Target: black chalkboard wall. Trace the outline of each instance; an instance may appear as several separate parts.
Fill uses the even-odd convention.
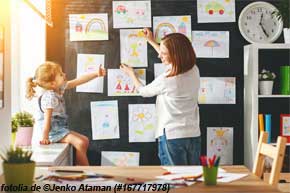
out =
[[[118,68],[120,61],[120,50],[119,29],[113,29],[112,6],[112,0],[52,0],[52,15],[54,24],[53,28],[47,27],[47,59],[62,64],[64,71],[69,79],[76,78],[77,60],[77,53],[96,54],[105,54],[105,68]],[[243,0],[236,0],[236,22],[228,23],[197,23],[197,4],[196,0],[151,0],[151,6],[152,16],[183,15],[191,15],[192,19],[192,30],[230,31],[230,57],[223,59],[211,59],[209,58],[197,59],[197,64],[200,69],[201,76],[218,77],[236,77],[236,104],[232,105],[200,105],[200,125],[202,133],[202,154],[206,153],[206,128],[215,126],[234,127],[234,164],[243,164],[243,132],[244,128],[243,121],[243,46],[248,44],[241,35],[238,28],[238,17],[242,9],[248,4],[255,1]],[[95,165],[100,165],[101,155],[101,151],[127,151],[140,152],[140,165],[159,165],[160,163],[157,155],[158,143],[128,143],[128,104],[147,103],[155,103],[155,98],[129,97],[107,97],[107,82],[105,79],[104,94],[75,93],[75,89],[67,91],[65,96],[70,128],[87,136],[91,139],[92,134],[91,127],[90,102],[104,100],[118,100],[119,110],[120,139],[106,140],[91,140],[88,153],[90,164]],[[109,17],[109,41],[89,41],[69,42],[69,14],[79,14],[81,13],[108,13]],[[153,64],[160,61],[152,47],[148,46],[148,65],[146,79],[148,83],[152,81],[154,76]],[[277,0],[266,1],[277,6]],[[283,42],[282,36],[275,42]]]

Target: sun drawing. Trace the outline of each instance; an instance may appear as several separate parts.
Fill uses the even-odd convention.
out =
[[[148,120],[152,117],[151,113],[147,110],[149,109],[144,108],[140,108],[134,113],[133,117],[133,121],[137,121],[142,122]]]

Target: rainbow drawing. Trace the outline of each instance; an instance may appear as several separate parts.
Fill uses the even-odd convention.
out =
[[[98,18],[93,18],[95,19],[90,20],[87,25],[85,31],[86,33],[90,32],[94,32],[99,31],[106,32],[106,27],[104,21]]]
[[[161,39],[165,36],[172,33],[180,33],[188,37],[188,38],[191,42],[191,16],[187,15],[183,15],[185,16],[163,16],[153,17],[153,25],[154,37],[157,42],[160,43]]]
[[[107,40],[109,39],[108,26],[108,14],[104,13],[106,14],[98,13],[100,14],[71,14],[69,15],[70,35],[70,41],[86,41],[103,40]]]
[[[155,41],[156,39],[159,43],[160,42],[162,38],[168,34],[172,33],[176,33],[176,29],[175,28],[172,24],[168,23],[160,23],[156,28],[155,37]]]

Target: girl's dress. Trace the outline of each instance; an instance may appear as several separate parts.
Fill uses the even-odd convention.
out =
[[[50,142],[57,142],[64,138],[70,131],[69,132],[68,125],[68,117],[65,110],[65,103],[63,95],[65,89],[65,85],[61,90],[60,94],[52,90],[46,90],[38,99],[38,103],[39,107],[37,112],[36,119],[35,129],[39,129],[42,133],[44,126],[44,111],[49,108],[53,109],[51,121],[51,127],[49,133],[49,138]]]

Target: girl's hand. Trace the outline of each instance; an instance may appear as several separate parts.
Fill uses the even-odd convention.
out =
[[[144,34],[148,42],[155,42],[155,40],[154,40],[152,31],[148,28],[144,28],[143,31]]]
[[[49,140],[50,139],[44,138],[40,141],[41,146],[42,145],[47,145],[51,143]]]
[[[100,64],[98,71],[98,77],[101,77],[106,76],[106,69],[101,67],[103,66],[101,65]]]
[[[125,64],[120,64],[120,69],[128,75],[131,76],[133,76],[135,73],[132,67],[129,66]]]

